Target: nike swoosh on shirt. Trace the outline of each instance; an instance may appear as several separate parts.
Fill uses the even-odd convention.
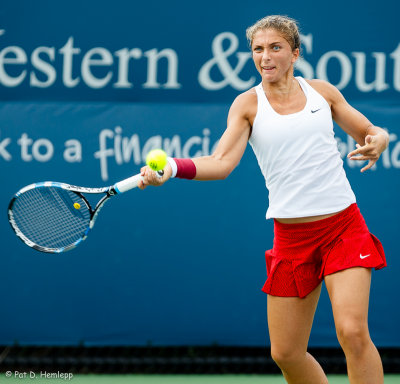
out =
[[[313,110],[311,110],[311,113],[314,113],[322,109],[320,107],[319,109]]]
[[[360,254],[360,259],[364,259],[370,256],[370,254],[362,256],[364,255]]]

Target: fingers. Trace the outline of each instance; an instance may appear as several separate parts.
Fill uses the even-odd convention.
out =
[[[359,144],[356,144],[356,149],[352,151],[349,153],[348,153],[347,157],[350,158],[360,153],[359,151],[361,147]]]
[[[140,171],[141,176],[141,180],[139,180],[138,184],[138,188],[142,190],[145,189],[147,185],[145,185],[144,180],[145,167],[142,167]]]
[[[141,168],[141,173],[142,179],[138,184],[138,188],[143,189],[150,185],[155,186],[159,186],[163,184],[167,179],[165,176],[161,177],[154,171],[149,167],[145,166]]]
[[[364,172],[372,167],[376,163],[380,156],[381,151],[378,151],[377,147],[374,142],[374,136],[368,135],[365,139],[365,145],[363,146],[356,144],[356,149],[350,152],[347,157],[351,160],[362,161],[368,161],[367,165],[361,169],[361,172]]]
[[[367,144],[363,146],[356,144],[356,149],[350,152],[347,157],[350,158],[352,158],[356,156],[357,155],[365,155],[370,152],[374,150],[374,146]],[[356,157],[355,159],[357,159]]]
[[[368,156],[358,155],[359,156],[354,156],[350,157],[350,160],[367,161],[368,161],[368,164],[360,170],[362,171],[360,172],[364,172],[372,167],[377,161],[379,157],[379,156],[375,158],[372,158]]]
[[[361,169],[361,171],[362,173],[371,168],[376,162],[376,160],[370,160],[366,166]]]
[[[359,152],[356,154],[355,155],[350,153],[347,157],[351,160],[357,160],[361,161],[370,160],[375,160],[375,161],[379,159],[379,154],[374,150],[370,150],[372,151],[367,151]]]
[[[356,144],[356,149],[350,152],[350,153],[346,156],[352,160],[368,160],[372,159],[376,160],[380,157],[380,153],[374,144],[367,144],[363,146]]]
[[[349,159],[352,160],[365,161],[368,160],[374,160],[376,159],[372,156],[362,155],[357,155],[359,156],[354,156]]]

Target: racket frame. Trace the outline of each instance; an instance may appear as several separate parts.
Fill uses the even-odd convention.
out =
[[[125,192],[137,187],[140,180],[144,180],[140,173],[118,182],[111,186],[95,188],[82,187],[59,182],[54,182],[50,181],[34,183],[23,188],[16,193],[11,200],[8,206],[8,218],[11,226],[16,234],[25,244],[34,249],[42,252],[51,253],[59,253],[68,251],[74,248],[87,238],[90,231],[93,227],[97,218],[98,214],[105,203],[111,197]],[[18,227],[14,218],[13,209],[13,205],[20,195],[30,190],[45,187],[50,187],[59,188],[76,193],[86,204],[90,214],[89,224],[82,237],[71,244],[60,248],[51,248],[42,246],[37,244],[24,235],[22,231]],[[97,203],[94,209],[92,207],[84,194],[105,194]],[[156,171],[157,177],[163,177],[164,171]]]
[[[31,184],[23,188],[16,193],[11,200],[8,206],[8,218],[11,226],[17,236],[28,246],[39,251],[49,253],[59,253],[68,251],[74,248],[87,238],[90,231],[93,227],[97,218],[99,212],[109,198],[117,193],[114,186],[110,186],[101,188],[93,188],[81,187],[58,182],[45,181],[47,182],[40,182]],[[44,187],[50,187],[64,189],[75,193],[85,202],[90,214],[89,224],[82,237],[77,240],[73,243],[64,247],[54,248],[45,247],[37,244],[24,235],[17,225],[13,213],[13,205],[20,195],[30,190],[37,188],[42,188]],[[93,210],[88,200],[83,193],[90,194],[106,194],[98,202]]]

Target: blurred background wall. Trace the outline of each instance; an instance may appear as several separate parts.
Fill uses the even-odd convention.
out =
[[[204,182],[173,180],[161,188],[131,191],[106,205],[88,239],[79,248],[61,255],[41,254],[25,246],[14,235],[7,222],[7,204],[14,193],[24,185],[43,180],[55,180],[83,186],[106,186],[138,172],[149,149],[161,147],[175,157],[192,157],[210,154],[225,128],[229,106],[237,95],[260,82],[245,37],[245,28],[267,14],[286,14],[300,21],[303,44],[296,75],[328,80],[339,88],[350,103],[374,123],[390,131],[390,145],[373,170],[361,175],[360,164],[349,163],[345,156],[356,144],[336,125],[335,132],[346,171],[370,230],[381,239],[386,251],[388,268],[373,274],[370,309],[371,336],[379,347],[400,347],[398,292],[399,253],[396,241],[399,230],[400,145],[400,38],[397,27],[400,4],[393,0],[376,3],[337,1],[333,4],[287,1],[280,5],[268,2],[210,1],[195,2],[163,1],[27,1],[15,0],[0,3],[0,172],[1,308],[0,345],[114,345],[200,345],[261,346],[269,344],[266,325],[266,295],[260,291],[266,277],[264,251],[272,247],[273,223],[265,220],[268,195],[254,155],[248,148],[239,166],[226,181]],[[338,346],[328,296],[323,290],[310,342],[311,346]]]

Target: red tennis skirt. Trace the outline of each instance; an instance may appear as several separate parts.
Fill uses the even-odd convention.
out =
[[[325,276],[342,270],[354,267],[360,267],[380,269],[386,266],[386,259],[382,245],[378,239],[370,233],[356,203],[341,212],[328,218],[307,223],[284,224],[274,220],[274,238],[273,249],[266,251],[267,279],[262,289],[266,293],[274,296],[289,297],[299,297],[304,298],[320,284]]]

